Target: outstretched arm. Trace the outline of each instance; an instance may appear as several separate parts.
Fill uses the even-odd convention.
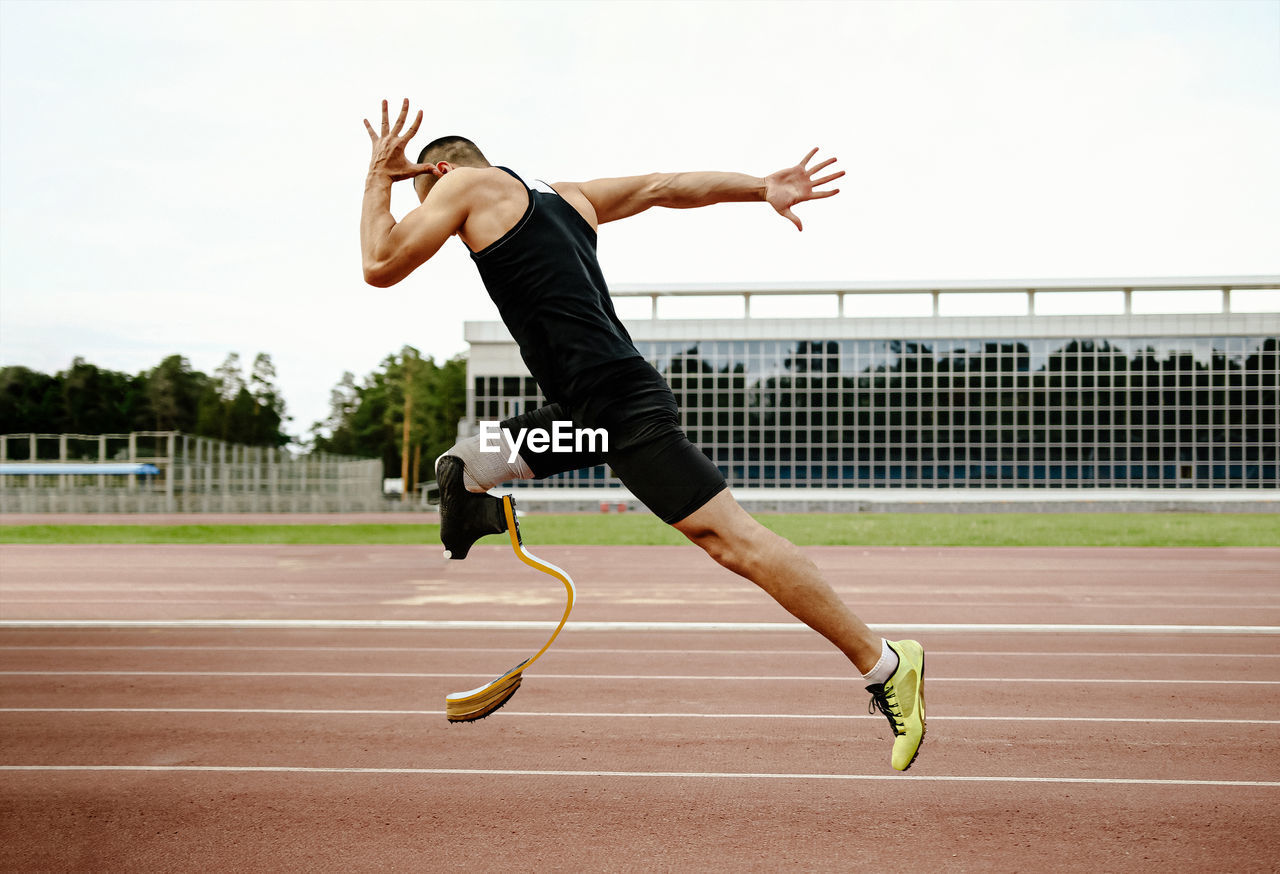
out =
[[[817,152],[816,147],[798,164],[761,178],[738,173],[713,172],[659,173],[640,176],[596,180],[576,185],[578,190],[594,208],[599,224],[635,215],[654,206],[673,208],[693,208],[728,202],[765,201],[802,231],[802,224],[792,211],[792,207],[805,201],[829,197],[838,193],[839,189],[816,190],[821,186],[842,177],[845,171],[838,171],[816,179],[817,174],[835,162],[836,158],[829,158],[812,167],[807,166]]]
[[[410,103],[406,98],[394,127],[389,126],[387,101],[382,102],[381,135],[377,134],[366,118],[364,123],[372,142],[372,154],[364,192],[360,229],[363,273],[366,283],[381,287],[394,285],[435,254],[447,239],[460,228],[466,217],[464,204],[450,186],[441,186],[437,197],[432,197],[431,206],[419,206],[397,224],[390,210],[391,183],[429,173],[440,175],[434,165],[410,163],[405,155],[405,147],[417,132],[423,116],[420,110],[409,128],[401,134]]]

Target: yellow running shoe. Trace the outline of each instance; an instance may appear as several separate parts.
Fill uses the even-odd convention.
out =
[[[875,684],[865,687],[873,695],[867,712],[873,713],[877,710],[886,716],[895,735],[891,763],[898,771],[906,771],[914,761],[922,744],[926,730],[924,686],[924,650],[916,640],[887,643],[899,655],[899,665],[892,677],[884,684]]]

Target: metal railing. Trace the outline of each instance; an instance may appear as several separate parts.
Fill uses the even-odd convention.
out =
[[[1245,275],[1165,278],[1113,278],[1070,280],[1038,279],[963,281],[840,282],[671,284],[623,284],[611,287],[611,296],[619,298],[650,298],[650,319],[658,319],[658,299],[677,297],[741,297],[744,304],[744,318],[751,318],[751,300],[753,296],[795,296],[834,295],[837,299],[838,317],[846,318],[846,297],[864,295],[930,295],[932,299],[932,316],[940,316],[942,296],[1002,293],[1024,295],[1027,302],[1027,315],[1037,315],[1035,302],[1037,293],[1082,292],[1120,292],[1123,296],[1124,315],[1133,314],[1133,293],[1140,292],[1216,291],[1221,292],[1221,313],[1231,313],[1231,292],[1280,289],[1280,275]]]

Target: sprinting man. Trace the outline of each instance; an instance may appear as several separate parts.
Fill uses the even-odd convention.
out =
[[[758,584],[786,610],[840,648],[866,680],[872,706],[886,716],[895,735],[891,766],[904,771],[913,763],[925,733],[924,654],[919,642],[880,639],[843,603],[812,562],[795,545],[761,525],[735,502],[719,469],[689,441],[679,426],[677,402],[664,379],[640,354],[614,310],[596,255],[597,226],[659,207],[692,208],[727,202],[764,202],[802,231],[793,206],[839,193],[823,186],[844,175],[843,170],[814,178],[837,160],[831,157],[811,167],[817,148],[797,164],[762,178],[727,172],[663,173],[550,185],[525,179],[505,167],[492,166],[473,142],[458,136],[443,137],[428,144],[413,164],[404,152],[422,122],[421,110],[406,131],[407,98],[393,126],[383,100],[380,133],[364,120],[373,145],[360,226],[364,279],[383,288],[403,280],[455,235],[467,246],[489,293],[549,404],[502,423],[511,433],[565,421],[608,433],[608,452],[552,453],[521,450],[512,462],[506,441],[499,452],[482,452],[480,436],[460,441],[436,462],[441,495],[441,537],[450,558],[462,559],[478,537],[507,530],[499,499],[484,493],[504,481],[542,477],[607,462],[634,496],[726,568]],[[397,223],[390,211],[391,183],[412,178],[421,204]]]

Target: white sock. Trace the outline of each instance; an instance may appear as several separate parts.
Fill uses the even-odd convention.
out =
[[[886,640],[882,638],[882,652],[879,660],[871,670],[863,675],[868,685],[882,685],[890,679],[898,668],[899,658],[896,652],[891,648]]]
[[[503,482],[521,479],[532,479],[534,474],[517,452],[514,462],[508,462],[514,448],[503,432],[500,441],[503,449],[495,452],[481,452],[481,439],[479,435],[459,441],[443,455],[457,456],[464,462],[464,484],[469,492],[485,492]]]

